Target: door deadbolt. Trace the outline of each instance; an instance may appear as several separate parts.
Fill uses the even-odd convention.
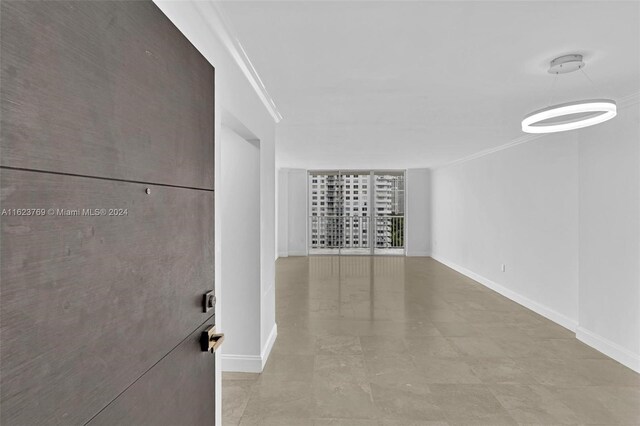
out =
[[[206,313],[215,308],[216,299],[214,291],[213,290],[204,294],[202,304],[203,308],[203,312]]]

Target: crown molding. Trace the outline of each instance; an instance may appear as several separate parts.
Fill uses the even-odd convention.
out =
[[[465,157],[440,165],[429,168],[433,170],[436,170],[468,162],[481,157],[503,150],[528,142],[534,140],[544,137],[547,134],[527,134],[519,137],[505,144],[483,150]]]
[[[640,90],[639,92],[635,92],[628,95],[621,97],[617,102],[616,100],[617,105],[621,108],[624,108],[640,103]]]
[[[430,168],[432,170],[436,170],[460,164],[509,148],[547,136],[548,134],[525,134],[505,144],[484,150],[478,152],[447,163],[435,166]],[[634,105],[640,103],[640,92],[634,92],[619,98],[616,101],[617,106],[621,109],[629,107]]]
[[[232,57],[244,75],[275,122],[279,123],[283,117],[259,76],[255,68],[251,62],[235,33],[232,25],[225,13],[219,1],[213,1],[193,1],[194,6],[200,12],[212,31]]]

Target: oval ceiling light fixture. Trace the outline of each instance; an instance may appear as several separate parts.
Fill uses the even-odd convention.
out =
[[[539,110],[527,115],[522,121],[522,131],[529,133],[550,133],[578,129],[601,123],[611,119],[616,116],[617,110],[615,101],[608,99],[595,99],[582,101],[572,102],[556,105]]]
[[[554,105],[535,111],[525,116],[522,122],[522,130],[527,133],[551,133],[577,129],[587,127],[607,121],[615,117],[617,113],[616,102],[610,99],[591,99]],[[590,82],[591,81],[582,68],[585,66],[582,55],[574,54],[559,57],[551,61],[548,72],[556,75],[581,70]]]

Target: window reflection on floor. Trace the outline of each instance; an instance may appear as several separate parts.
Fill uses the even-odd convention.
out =
[[[523,424],[640,424],[640,375],[578,341],[574,334],[429,258],[351,256],[313,256],[278,259],[276,286],[278,337],[262,374],[224,373],[223,378],[223,425],[312,425]]]

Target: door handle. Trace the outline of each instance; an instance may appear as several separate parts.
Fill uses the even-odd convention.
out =
[[[224,340],[224,333],[216,333],[215,325],[210,325],[201,333],[200,342],[202,352],[209,352],[214,353],[220,346]]]

